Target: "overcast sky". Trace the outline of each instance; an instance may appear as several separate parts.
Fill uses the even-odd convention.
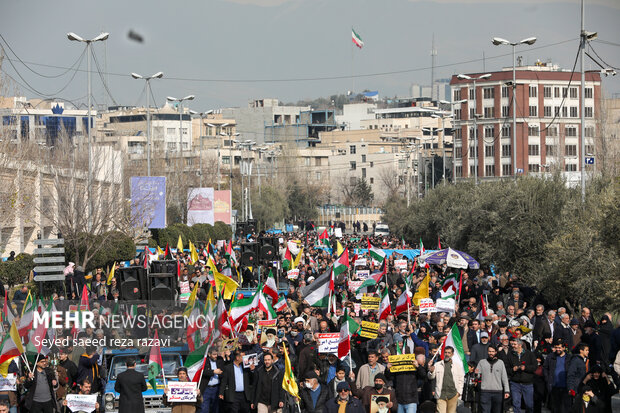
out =
[[[197,111],[230,106],[245,106],[251,98],[272,97],[287,102],[365,89],[378,90],[381,96],[409,96],[411,83],[430,84],[431,40],[434,32],[437,52],[435,78],[444,78],[456,73],[499,69],[512,64],[510,47],[494,47],[490,37],[499,36],[515,41],[531,36],[539,37],[537,43],[517,50],[527,63],[550,60],[564,68],[571,69],[577,52],[580,22],[578,1],[544,0],[499,1],[479,0],[303,0],[99,1],[29,1],[3,0],[0,15],[0,32],[19,57],[26,61],[68,67],[77,60],[84,46],[67,40],[66,33],[72,31],[83,37],[95,37],[101,30],[111,33],[107,42],[107,67],[111,94],[118,103],[127,105],[144,104],[143,83],[128,76],[131,71],[146,75],[163,70],[164,78],[152,82],[154,96],[160,106],[168,95],[179,97],[194,93],[197,99],[189,106]],[[587,0],[585,29],[598,32],[601,40],[620,44],[620,0]],[[83,103],[86,93],[86,73],[80,71],[70,83],[71,72],[57,78],[42,78],[14,60],[15,66],[24,79],[41,93],[52,94],[69,84],[58,96]],[[593,48],[609,64],[620,68],[620,46],[594,41]],[[620,94],[619,76],[602,81],[606,94]],[[96,74],[93,78],[93,96],[101,104],[104,94],[101,80]],[[362,50],[352,47],[351,26],[362,37],[365,44]],[[33,69],[47,76],[62,73],[61,69],[31,65]],[[144,43],[133,42],[126,36],[131,29],[143,36]],[[104,64],[104,44],[94,45],[100,64]],[[6,60],[1,68],[24,84]],[[19,86],[22,94],[31,98],[40,96]],[[289,79],[334,78],[338,79],[283,81]],[[587,58],[586,69],[595,69],[596,65]],[[399,74],[375,75],[383,72],[407,71]],[[351,74],[372,76],[350,79]]]

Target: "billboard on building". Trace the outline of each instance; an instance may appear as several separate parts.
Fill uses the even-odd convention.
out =
[[[215,220],[214,215],[215,210],[214,205],[214,188],[191,188],[188,192],[188,202],[187,206],[188,210],[187,219],[187,225],[192,225],[202,223],[213,225]]]
[[[232,208],[232,198],[230,190],[215,190],[215,200],[214,217],[215,221],[221,221],[229,225],[231,224]]]
[[[136,226],[139,227],[145,226],[152,229],[157,228],[166,228],[166,177],[141,177],[131,177],[131,190],[132,216]]]

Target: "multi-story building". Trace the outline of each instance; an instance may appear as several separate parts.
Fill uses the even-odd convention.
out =
[[[332,110],[309,110],[307,111],[302,111],[293,123],[287,123],[285,119],[281,117],[278,122],[265,123],[265,142],[293,144],[298,147],[312,147],[320,143],[320,133],[340,128],[335,119],[335,112]]]
[[[361,129],[361,120],[371,120],[375,117],[374,113],[378,106],[374,103],[359,102],[361,103],[343,104],[343,111],[342,115],[336,115],[336,121],[338,125],[340,125],[343,130],[357,130]]]
[[[511,104],[512,96],[512,68],[505,68],[501,71],[490,72],[490,77],[474,82],[469,79],[463,79],[453,76],[451,81],[453,102],[467,100],[454,106],[455,132],[455,175],[457,179],[474,177],[477,169],[477,178],[495,178],[513,175],[512,116],[515,109],[517,118],[516,133],[516,169],[518,174],[556,170],[564,171],[569,181],[576,179],[580,166],[581,149],[580,120],[581,110],[585,111],[585,134],[586,154],[593,153],[594,137],[596,133],[596,117],[599,111],[601,91],[601,81],[599,73],[586,73],[585,108],[580,108],[580,74],[560,69],[550,64],[539,63],[534,66],[516,67],[516,96],[514,108]],[[477,73],[467,75],[473,79],[479,78],[482,74]]]

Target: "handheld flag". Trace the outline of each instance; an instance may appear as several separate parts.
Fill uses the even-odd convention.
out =
[[[160,350],[158,334],[156,329],[154,338],[149,357],[148,374],[148,380],[156,395],[157,393],[157,386],[156,379],[161,372],[165,382],[165,378],[163,368],[163,363]]]
[[[291,365],[290,359],[288,355],[287,346],[283,346],[284,355],[285,361],[285,370],[282,382],[282,386],[284,390],[294,397],[298,399],[299,397],[299,391],[295,377],[292,370]]]

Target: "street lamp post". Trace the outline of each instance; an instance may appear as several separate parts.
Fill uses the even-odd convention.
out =
[[[192,100],[196,97],[193,95],[189,95],[182,98],[177,98],[169,96],[168,95],[167,100],[172,102],[174,101],[178,102],[179,118],[180,124],[179,145],[180,143],[179,152],[181,157],[181,161],[182,161],[183,149],[182,145],[183,141],[182,136],[182,121],[183,109],[182,102],[188,100]]]
[[[86,43],[87,63],[87,85],[88,123],[87,127],[88,139],[88,187],[87,191],[88,201],[88,230],[92,231],[93,219],[92,179],[92,124],[91,103],[92,95],[91,91],[92,87],[91,72],[91,44],[98,41],[104,41],[109,38],[109,33],[101,33],[93,39],[85,39],[72,32],[67,33],[67,38],[71,41],[76,41]]]
[[[151,130],[150,107],[150,98],[149,94],[150,86],[150,80],[163,77],[163,72],[158,72],[148,77],[145,77],[136,73],[131,73],[131,76],[135,79],[144,79],[146,82],[146,104],[147,126],[147,175],[151,177]]]
[[[445,139],[445,118],[450,118],[454,115],[450,114],[446,115],[443,113],[440,115],[434,114],[430,116],[436,118],[440,118],[442,123],[442,128],[440,129],[442,132],[442,184],[445,185],[446,183],[446,178],[445,174],[446,168],[446,162]],[[454,153],[454,137],[453,142],[452,148]],[[454,175],[453,178],[454,180]]]
[[[512,68],[512,137],[513,167],[514,179],[517,179],[517,154],[516,125],[516,59],[515,52],[516,46],[522,44],[533,45],[536,41],[536,37],[531,37],[524,39],[519,42],[511,42],[505,39],[497,37],[493,37],[492,42],[495,46],[502,45],[508,45],[512,46],[513,67]]]
[[[478,182],[478,139],[477,120],[478,114],[476,113],[477,107],[476,85],[476,81],[486,79],[491,77],[491,74],[487,73],[474,78],[467,75],[461,74],[457,75],[457,78],[463,80],[472,80],[473,84],[473,92],[474,101],[473,105],[474,109],[473,117],[474,125],[474,139],[475,143],[474,148],[474,181],[476,185]]]
[[[227,134],[223,132],[220,132],[220,135],[223,136],[228,137],[229,143],[229,188],[232,194],[232,177],[233,159],[232,154],[233,144],[238,142],[237,140],[233,139],[233,136],[236,137],[240,135],[240,133],[235,133]]]

